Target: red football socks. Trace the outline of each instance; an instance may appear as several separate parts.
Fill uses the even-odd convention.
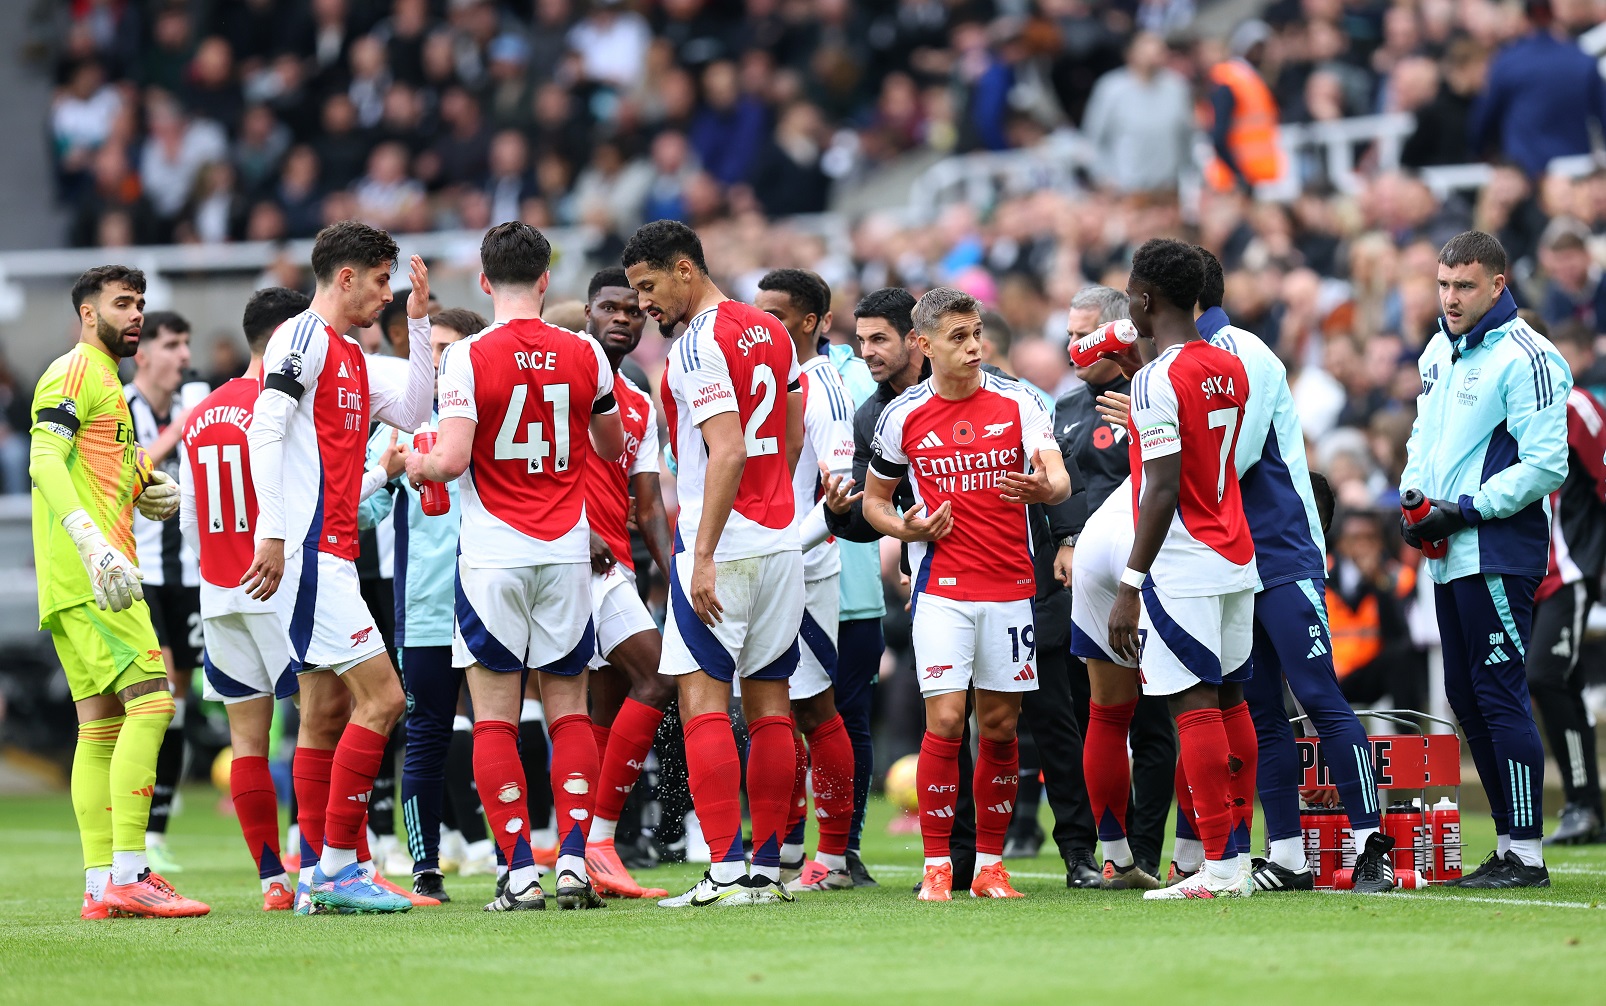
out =
[[[551,781],[559,845],[559,855],[583,857],[595,804],[595,785],[600,772],[599,755],[590,717],[581,713],[561,717],[549,725],[552,746]]]
[[[1209,860],[1221,860],[1227,857],[1232,821],[1229,802],[1229,747],[1220,709],[1200,709],[1182,713],[1175,716],[1182,759],[1185,763],[1186,778],[1193,797],[1195,827]]]
[[[297,800],[298,824],[302,843],[301,862],[303,868],[310,868],[323,851],[327,808],[328,808],[334,750],[298,746],[294,752],[292,768],[294,788]]]
[[[237,757],[232,760],[230,768],[230,786],[232,801],[246,843],[263,879],[275,877],[285,872],[280,860],[278,808],[277,797],[267,759],[263,757]]]
[[[728,713],[719,712],[699,715],[686,722],[684,727],[688,781],[696,813],[710,849],[713,863],[741,862],[745,859],[741,839],[741,768]]]
[[[664,713],[636,700],[627,697],[607,734],[606,748],[599,747],[599,752],[603,752],[595,809],[596,818],[605,821],[616,822],[650,751]]]
[[[949,857],[959,779],[958,757],[961,739],[940,737],[928,731],[923,738],[917,768],[918,802],[924,855],[928,860]]]
[[[1085,779],[1092,813],[1100,840],[1108,842],[1126,838],[1126,821],[1131,785],[1130,763],[1128,757],[1128,735],[1138,700],[1133,700],[1111,706],[1090,703],[1088,724],[1083,750]]]
[[[978,854],[1002,857],[1006,835],[1013,813],[1018,787],[1018,741],[1014,737],[1005,742],[980,738],[978,746],[978,756],[973,777],[976,812],[976,850]]]
[[[794,723],[789,715],[760,717],[749,724],[750,740],[747,771],[747,792],[753,832],[753,867],[778,868],[796,774],[796,748]]]
[[[1252,828],[1258,758],[1258,739],[1246,701],[1240,703],[1223,711],[1223,722],[1230,752],[1229,796],[1235,849],[1240,854],[1250,853],[1250,833]]]
[[[783,845],[794,843],[801,845],[804,840],[804,824],[807,811],[808,795],[807,791],[809,750],[802,736],[794,730],[795,765],[792,791],[789,806]]]
[[[808,743],[813,772],[813,783],[819,831],[818,854],[845,856],[853,811],[854,756],[850,739],[840,715],[836,715],[809,734]]]
[[[528,812],[526,789],[527,783],[518,748],[518,730],[516,724],[500,720],[481,720],[475,724],[473,731],[473,762],[475,782],[494,839],[510,870],[534,866],[529,842],[530,824],[525,818]]]

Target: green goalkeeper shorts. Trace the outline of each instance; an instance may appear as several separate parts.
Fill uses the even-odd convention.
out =
[[[74,701],[116,692],[147,680],[165,677],[165,666],[147,605],[137,600],[132,607],[119,612],[103,611],[91,602],[57,610],[44,620],[64,669]]]

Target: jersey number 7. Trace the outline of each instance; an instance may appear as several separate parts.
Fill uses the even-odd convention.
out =
[[[553,471],[560,472],[568,471],[570,459],[570,388],[568,384],[549,384],[542,387],[542,399],[552,407],[552,443],[543,438],[544,422],[537,421],[524,424],[525,441],[516,440],[529,391],[529,385],[513,385],[508,408],[494,445],[495,460],[526,460],[529,474],[544,473],[547,457],[553,456]]]
[[[1235,429],[1240,412],[1235,408],[1213,410],[1207,414],[1208,427],[1212,429],[1221,428],[1225,429],[1220,448],[1217,494],[1218,503],[1224,497],[1227,466],[1230,462]]]

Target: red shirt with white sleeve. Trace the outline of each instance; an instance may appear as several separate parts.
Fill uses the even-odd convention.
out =
[[[616,373],[613,391],[620,412],[624,435],[624,453],[617,459],[609,462],[593,452],[592,471],[586,479],[586,511],[591,527],[611,549],[616,561],[634,572],[633,553],[627,523],[630,507],[630,481],[635,475],[646,472],[657,473],[660,469],[658,458],[659,446],[656,411],[650,397],[622,373]]]
[[[180,441],[185,463],[181,471],[181,526],[198,551],[203,618],[238,612],[273,612],[272,601],[254,601],[239,584],[254,555],[254,534],[258,510],[248,447],[248,433],[262,385],[259,379],[241,377],[224,383],[189,411]]]

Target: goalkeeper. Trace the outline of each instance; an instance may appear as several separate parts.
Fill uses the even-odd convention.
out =
[[[162,521],[177,513],[180,492],[169,476],[143,465],[117,371],[118,361],[136,353],[143,319],[145,278],[139,270],[109,264],[86,271],[74,284],[71,297],[81,323],[80,342],[49,366],[34,394],[31,457],[33,537],[41,627],[49,631],[69,683],[80,722],[70,784],[87,869],[82,919],[118,916],[185,917],[207,914],[207,905],[179,896],[146,862],[145,833],[154,785],[156,756],[174,709],[160,649],[143,596],[133,548],[133,510]]]

